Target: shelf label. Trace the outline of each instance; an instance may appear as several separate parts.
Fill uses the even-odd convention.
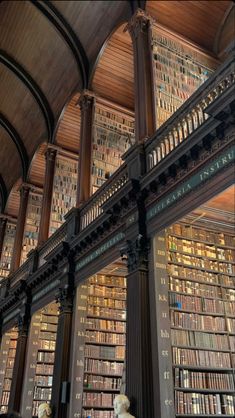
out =
[[[194,189],[212,177],[220,171],[225,167],[235,161],[235,146],[231,146],[233,147],[228,148],[225,153],[221,155],[215,160],[202,169],[197,173],[191,176],[190,179],[183,183],[177,188],[172,192],[168,194],[165,198],[160,199],[160,201],[155,205],[147,211],[147,220],[153,219],[152,218],[161,212],[186,195]]]

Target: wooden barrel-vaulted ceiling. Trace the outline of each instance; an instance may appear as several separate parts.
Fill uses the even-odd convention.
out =
[[[39,145],[52,141],[73,151],[79,143],[80,114],[76,104],[77,95],[85,88],[92,88],[98,95],[134,110],[134,92],[133,53],[130,36],[123,29],[137,7],[146,8],[147,12],[159,23],[199,44],[213,53],[220,53],[221,45],[224,49],[232,39],[233,22],[231,13],[233,2],[228,0],[224,1],[153,1],[129,0],[110,2],[105,0],[95,1],[44,1],[40,0],[4,1],[0,2],[0,89],[1,93],[0,110],[0,207],[2,211],[10,191],[19,178],[42,185],[44,167],[40,176],[40,163],[42,166],[44,146]],[[71,96],[73,98],[65,110],[64,108]]]

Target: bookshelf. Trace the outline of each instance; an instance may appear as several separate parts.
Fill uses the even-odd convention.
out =
[[[51,398],[53,378],[53,372],[57,331],[58,317],[58,307],[56,303],[51,303],[33,315],[31,322],[30,335],[29,334],[26,370],[26,376],[23,389],[22,414],[25,418],[37,417],[38,409],[39,405],[44,402],[49,402]]]
[[[57,153],[55,165],[52,200],[50,222],[49,235],[51,235],[63,224],[64,220],[64,216],[71,208],[76,206],[77,188],[78,164],[78,160],[75,156],[75,154],[73,159],[71,156],[61,155]]]
[[[120,393],[120,389],[122,381],[125,353],[126,315],[126,281],[124,277],[100,275],[94,275],[86,283],[80,286],[77,295],[77,310],[78,314],[77,323],[74,328],[77,330],[77,338],[75,342],[76,362],[76,368],[74,372],[73,385],[72,391],[74,395],[72,396],[70,414],[80,413],[83,418],[89,416],[92,418],[114,418],[113,401],[116,394]]]
[[[161,126],[193,93],[210,75],[215,64],[211,58],[193,47],[177,38],[165,33],[158,28],[154,28],[152,34],[153,62],[153,66],[155,85],[155,92],[156,114],[157,127]]]
[[[130,145],[130,142],[134,135],[134,116],[124,109],[120,110],[111,107],[111,105],[105,105],[97,100],[94,107],[94,121],[93,128],[91,174],[91,193],[94,193],[117,169],[122,163],[122,155],[126,152]]]
[[[165,295],[168,299],[169,313],[169,327],[167,331],[169,336],[168,346],[171,351],[172,381],[175,411],[176,417],[199,416],[220,416],[224,417],[235,416],[235,385],[234,378],[235,354],[235,237],[228,233],[208,228],[204,229],[183,223],[173,224],[167,231],[165,244],[163,235],[158,237],[156,264],[157,268],[161,269],[161,280],[164,280],[168,288]],[[165,276],[162,275],[165,262]]]
[[[21,260],[21,265],[26,261],[28,253],[37,246],[39,229],[40,223],[42,203],[42,193],[36,193],[30,190],[27,208],[26,219],[25,224],[23,241],[22,245]]]
[[[14,364],[17,344],[18,333],[16,328],[14,328],[4,334],[2,338],[0,358],[0,368],[1,366],[0,375],[0,413],[6,413],[8,409],[8,405],[9,401],[10,393],[12,378]]]
[[[9,220],[7,222],[4,239],[2,252],[0,264],[0,280],[8,276],[10,269],[11,265],[11,261],[14,243],[16,228],[16,224]]]

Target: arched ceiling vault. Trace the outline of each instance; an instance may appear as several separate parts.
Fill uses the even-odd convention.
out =
[[[133,60],[132,49],[128,35],[117,31],[105,45],[106,40],[123,22],[127,22],[138,7],[145,8],[157,22],[186,37],[212,52],[215,44],[220,45],[219,34],[223,32],[223,45],[231,40],[231,29],[226,30],[225,13],[233,2],[228,0],[222,1],[212,0],[200,1],[166,1],[118,0],[111,2],[104,0],[95,1],[53,0],[48,1],[36,0],[2,0],[0,4],[0,90],[1,94],[0,113],[5,117],[1,118],[0,141],[0,206],[2,211],[12,186],[20,176],[24,177],[28,167],[32,168],[31,161],[40,144],[53,141],[60,116],[70,97],[91,86],[100,94],[108,97],[112,100],[116,98],[119,103],[133,109],[134,105]],[[72,119],[69,115],[70,111],[76,114],[75,106],[72,102],[68,110],[60,120],[60,128],[57,139],[60,143],[64,134],[69,132],[66,126],[67,120],[71,127]],[[14,170],[8,170],[6,162],[8,157]],[[100,79],[101,74],[106,85],[101,86]],[[110,81],[113,74],[113,82],[110,89]],[[98,56],[102,50],[102,58]],[[219,32],[220,25],[224,26]]]

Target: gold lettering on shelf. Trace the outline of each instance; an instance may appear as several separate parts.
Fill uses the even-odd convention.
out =
[[[80,418],[80,413],[74,413],[74,418]]]
[[[35,369],[36,367],[36,365],[32,363],[31,362],[30,367],[31,369]]]
[[[167,312],[162,312],[162,318],[167,318]]]
[[[165,399],[164,403],[165,403],[166,406],[172,406],[173,405],[173,401],[170,399]]]
[[[33,378],[29,378],[28,380],[29,382],[33,382],[35,380]]]
[[[156,262],[156,268],[158,268],[166,270],[167,266],[166,268],[166,264],[164,264]]]
[[[164,374],[164,380],[169,380],[170,378],[170,372],[169,371],[165,371]]]
[[[81,398],[81,394],[79,393],[78,392],[75,396],[76,399],[80,399]]]
[[[84,365],[83,361],[81,360],[77,360],[77,366],[79,367],[83,367]]]
[[[162,330],[160,331],[161,333],[160,332],[161,338],[169,338],[170,336],[167,330],[160,329]]]
[[[163,302],[167,302],[167,300],[166,295],[163,295],[159,294],[159,301]]]
[[[158,239],[158,241],[163,242],[165,241],[165,238],[160,236],[156,239]]]
[[[78,306],[78,311],[86,311],[86,307],[80,306]]]
[[[161,277],[161,279],[160,280],[162,285],[165,285],[166,283],[166,279]]]
[[[32,410],[32,406],[26,406],[25,410],[28,411],[28,410],[31,411]]]
[[[78,377],[77,376],[75,380],[77,381],[75,382],[82,382],[82,378],[79,376]]]
[[[85,321],[85,317],[80,317],[80,323],[83,323],[84,325]]]
[[[32,396],[33,392],[34,391],[30,390],[28,392],[28,396]]]
[[[169,351],[167,350],[162,350],[162,352],[161,352],[163,357],[168,357]]]
[[[157,250],[157,254],[161,256],[165,256],[166,254],[166,252],[162,250]]]
[[[80,295],[80,299],[83,300],[87,300],[87,296],[85,295]]]

